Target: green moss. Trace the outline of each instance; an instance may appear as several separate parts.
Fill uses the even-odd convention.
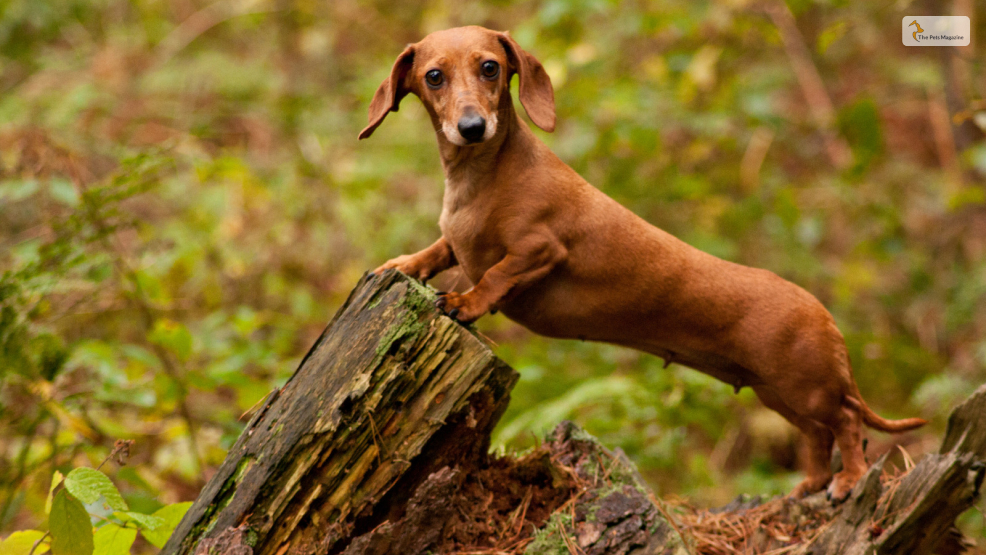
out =
[[[423,316],[434,309],[435,295],[428,287],[408,277],[405,282],[408,288],[395,312],[395,320],[388,329],[386,334],[380,341],[376,350],[377,357],[383,357],[392,347],[395,342],[416,338],[419,334],[427,328]]]
[[[206,534],[214,527],[215,523],[214,517],[222,512],[222,511],[231,501],[235,495],[237,488],[243,477],[255,461],[253,455],[246,455],[237,464],[235,472],[224,483],[214,501],[210,506],[202,517],[187,536],[196,540]]]
[[[608,480],[611,482],[613,490],[621,489],[625,485],[629,485],[646,495],[648,491],[641,482],[639,478],[639,473],[631,461],[625,460],[621,460],[614,457],[606,467],[605,472],[609,473]]]
[[[407,339],[411,339],[415,338],[424,330],[425,326],[417,316],[416,314],[405,311],[403,315],[404,317],[400,322],[392,325],[388,329],[386,334],[380,341],[376,350],[377,357],[382,357],[391,350],[394,343]]]
[[[593,436],[580,427],[573,425],[566,431],[568,440],[591,443],[594,447],[594,451],[601,454],[602,463],[595,457],[590,458],[586,461],[591,472],[601,479],[605,476],[605,480],[609,485],[605,488],[600,490],[600,498],[604,497],[613,491],[621,489],[625,485],[629,485],[646,495],[648,491],[642,482],[638,471],[632,462],[624,456],[619,456],[610,452]],[[546,442],[552,440],[551,433],[545,438]]]
[[[526,555],[570,555],[570,552],[563,538],[563,534],[568,534],[572,527],[572,515],[557,513],[552,514],[545,526],[535,532],[533,540],[528,546],[524,553]]]
[[[367,310],[371,310],[378,306],[382,300],[383,296],[378,293],[371,300],[367,306]]]
[[[247,546],[251,547],[255,547],[257,545],[259,538],[259,534],[252,528],[248,528],[245,535],[244,542]]]

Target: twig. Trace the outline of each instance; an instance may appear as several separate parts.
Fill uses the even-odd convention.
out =
[[[685,538],[683,531],[664,505],[663,501],[658,499],[652,492],[648,491],[648,497],[665,519],[672,527],[681,538]]]
[[[50,535],[50,531],[46,531],[44,535],[33,543],[31,550],[28,553],[28,555],[34,555],[34,553],[37,548],[42,542],[45,539]]]
[[[366,412],[370,423],[371,429],[371,438],[373,442],[377,449],[377,461],[378,465],[382,463],[382,447],[383,439],[377,431],[376,425],[371,412]],[[377,439],[379,436],[379,444]]]
[[[958,160],[955,140],[944,91],[937,87],[929,86],[927,90],[928,102],[928,113],[938,157],[941,165],[946,174],[955,185],[961,185],[962,179],[962,172]]]
[[[248,0],[241,2],[237,2],[226,0],[220,0],[198,11],[187,18],[166,36],[157,46],[156,51],[157,65],[164,65],[175,55],[208,30],[223,22],[239,16],[277,11],[277,7],[269,6],[256,6],[259,2],[255,0]]]
[[[774,132],[768,128],[761,126],[753,131],[740,164],[740,182],[745,192],[753,192],[759,184],[759,175],[763,163],[774,138]]]
[[[808,104],[811,116],[822,135],[830,162],[839,169],[845,169],[853,163],[852,153],[846,142],[837,133],[834,128],[835,119],[835,110],[818,71],[811,58],[811,54],[796,24],[795,18],[785,2],[778,0],[774,0],[767,4],[765,10],[779,31],[785,50]]]
[[[115,440],[114,447],[107,457],[96,467],[96,470],[100,470],[111,458],[118,457],[117,461],[120,465],[125,464],[125,459],[130,456],[130,450],[136,441],[133,440]]]
[[[566,546],[569,551],[570,555],[584,555],[584,553],[571,539],[565,529],[563,525],[559,525],[561,536]]]
[[[910,471],[914,468],[915,464],[912,458],[902,445],[897,445],[898,450],[900,451],[902,455],[905,468],[905,473]]]

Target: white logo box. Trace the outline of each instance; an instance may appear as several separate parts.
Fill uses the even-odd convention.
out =
[[[902,41],[905,46],[968,46],[971,42],[971,24],[969,16],[905,16],[902,21]]]

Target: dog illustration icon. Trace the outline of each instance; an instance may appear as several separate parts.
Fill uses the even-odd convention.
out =
[[[911,22],[908,26],[916,26],[917,30],[912,33],[912,37],[913,37],[915,41],[919,41],[918,37],[917,35],[924,32],[923,28],[919,24],[916,19],[915,20]]]

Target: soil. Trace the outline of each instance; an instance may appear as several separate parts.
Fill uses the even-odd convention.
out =
[[[347,555],[380,555],[397,553],[412,555],[431,553],[467,555],[518,555],[522,553],[583,553],[587,555],[621,555],[655,541],[664,543],[675,530],[660,517],[657,507],[641,487],[642,481],[621,451],[608,451],[574,425],[567,422],[560,424],[542,446],[519,458],[487,456],[472,463],[444,467],[428,476],[415,491],[399,517],[390,519],[354,539],[343,553]]]
[[[493,457],[472,464],[444,467],[427,478],[408,503],[403,516],[395,521],[386,521],[375,529],[355,539],[345,551],[346,555],[382,555],[390,553],[414,554],[427,552],[444,553],[511,552],[527,544],[533,532],[543,527],[552,513],[571,498],[576,489],[575,477],[555,461],[551,443],[519,458]]]

